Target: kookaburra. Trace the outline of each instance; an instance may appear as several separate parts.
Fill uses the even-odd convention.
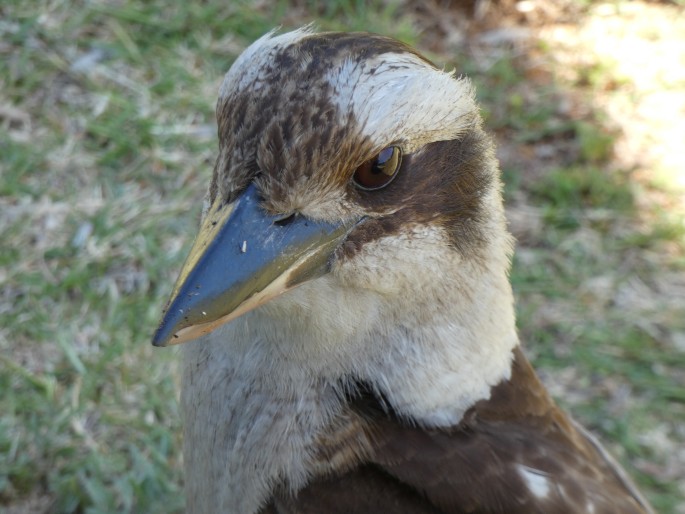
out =
[[[416,51],[392,39],[372,34],[321,33],[303,29],[279,35],[268,33],[246,49],[224,77],[217,106],[219,152],[205,204],[201,228],[154,337],[157,346],[188,342],[183,347],[181,404],[184,417],[184,458],[187,507],[189,513],[527,513],[643,513],[652,511],[623,470],[589,434],[555,405],[521,350],[515,326],[512,290],[508,277],[513,244],[504,216],[498,166],[468,80],[440,70]]]

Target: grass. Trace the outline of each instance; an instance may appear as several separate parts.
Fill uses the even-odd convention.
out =
[[[152,350],[148,340],[191,240],[215,152],[213,106],[221,78],[235,56],[251,41],[275,26],[294,27],[315,19],[322,29],[365,29],[392,35],[413,44],[421,43],[407,10],[392,2],[333,1],[323,5],[310,1],[177,3],[164,1],[83,2],[74,0],[9,1],[0,6],[0,407],[0,507],[10,512],[182,512],[183,506],[175,350]],[[448,57],[475,78],[489,128],[521,149],[538,144],[571,143],[573,157],[559,160],[533,181],[521,164],[504,162],[505,175],[518,185],[507,189],[510,203],[522,202],[539,210],[542,229],[521,246],[512,277],[517,293],[522,336],[545,377],[568,406],[615,450],[660,509],[668,513],[683,503],[681,491],[651,467],[665,465],[664,456],[652,448],[650,436],[656,429],[673,430],[685,422],[682,369],[685,359],[672,349],[671,338],[685,330],[682,308],[658,293],[663,271],[683,272],[684,230],[679,220],[657,212],[649,223],[641,214],[629,173],[607,173],[614,136],[594,120],[560,116],[555,106],[562,91],[557,83],[530,89],[518,55],[504,54],[487,70],[466,53]],[[630,293],[643,283],[652,296],[646,305],[631,303]]]

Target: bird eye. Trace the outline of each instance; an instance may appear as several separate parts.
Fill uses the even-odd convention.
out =
[[[394,178],[399,170],[402,158],[401,149],[397,146],[389,146],[384,149],[377,155],[373,158],[365,162],[356,169],[353,178],[355,184],[361,189],[371,191],[380,189],[388,185]]]

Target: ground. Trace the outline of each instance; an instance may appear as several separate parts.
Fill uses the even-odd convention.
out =
[[[378,1],[332,0],[322,5],[308,0],[180,3],[163,0],[8,0],[0,6],[0,509],[9,513],[50,512],[181,512],[183,507],[176,350],[151,348],[148,341],[193,236],[216,148],[213,106],[223,73],[245,45],[276,25],[287,29],[314,20],[321,29],[369,30],[394,36],[417,46],[435,61],[470,76],[477,85],[488,129],[496,135],[506,186],[507,213],[518,243],[513,272],[521,337],[528,353],[555,397],[602,440],[634,476],[659,512],[685,513],[685,93],[685,15],[682,4],[617,1],[605,4],[578,0]]]

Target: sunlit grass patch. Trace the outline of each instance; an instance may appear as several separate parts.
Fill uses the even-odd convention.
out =
[[[542,205],[546,222],[560,229],[568,229],[579,228],[583,219],[595,227],[605,226],[617,217],[629,215],[634,212],[636,202],[626,174],[614,173],[591,166],[576,166],[552,170],[538,182],[532,184],[531,188],[532,198]]]

